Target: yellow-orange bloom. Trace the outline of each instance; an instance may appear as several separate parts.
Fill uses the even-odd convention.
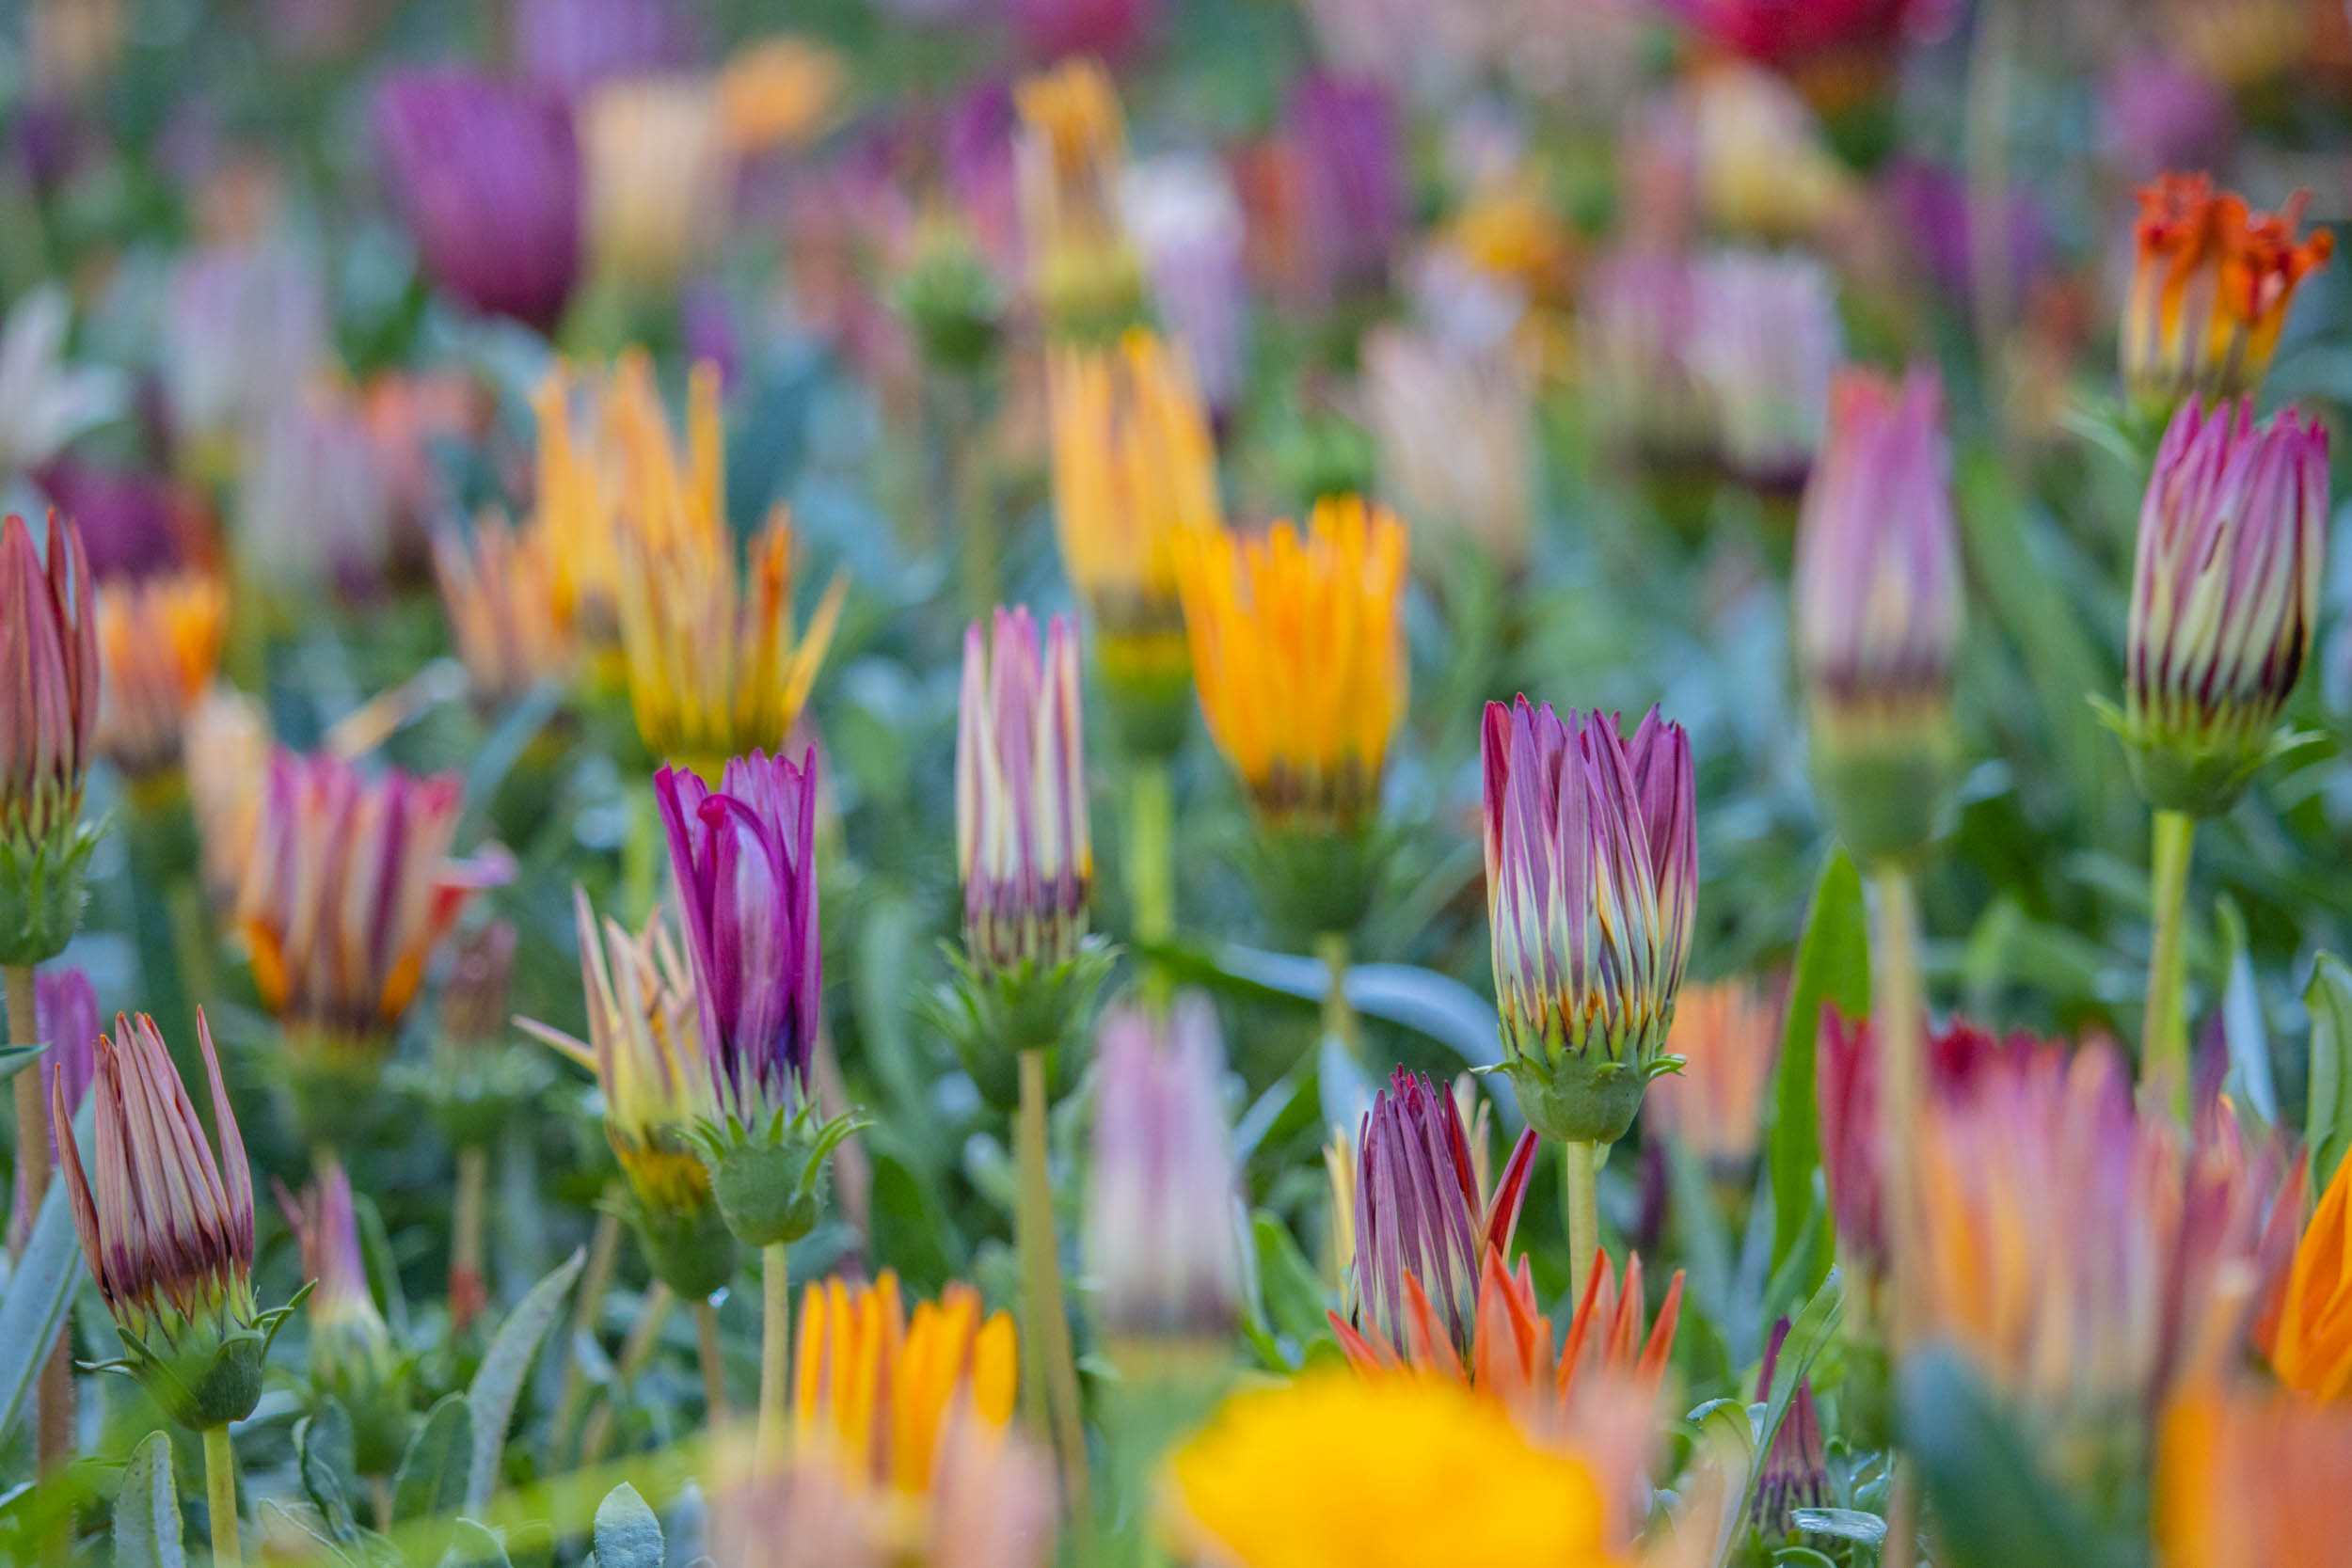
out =
[[[454,528],[443,528],[433,538],[436,574],[453,642],[478,699],[492,705],[511,701],[544,680],[564,678],[572,668],[576,645],[557,604],[557,554],[548,530],[535,525],[517,530],[487,513],[474,524],[469,539]]]
[[[832,1280],[809,1285],[804,1293],[795,1350],[793,1402],[797,1445],[833,1453],[852,1479],[909,1496],[930,1492],[950,1418],[966,1408],[989,1431],[1001,1431],[1011,1418],[1016,1389],[1016,1338],[1010,1315],[1001,1312],[983,1318],[979,1296],[969,1285],[950,1283],[938,1302],[918,1302],[910,1320],[904,1310],[896,1275],[885,1269],[872,1285]]]
[[[2159,1433],[2153,1518],[2159,1568],[2332,1568],[2342,1562],[2352,1525],[2352,1412],[2283,1395],[2200,1385],[2171,1402]]]
[[[143,581],[113,581],[100,588],[96,605],[103,687],[95,744],[135,785],[175,768],[182,760],[183,727],[211,682],[220,657],[227,610],[227,591],[218,578],[205,571],[188,570]]]
[[[1319,500],[1304,531],[1285,521],[1254,537],[1194,529],[1177,538],[1178,569],[1197,686],[1211,735],[1239,773],[1259,813],[1279,822],[1297,818],[1353,830],[1375,809],[1387,746],[1406,710],[1407,668],[1399,610],[1408,554],[1405,529],[1392,515],[1354,497]]]
[[[1607,1509],[1593,1473],[1576,1457],[1539,1446],[1519,1431],[1502,1406],[1446,1379],[1408,1375],[1370,1379],[1325,1372],[1230,1398],[1209,1428],[1170,1460],[1167,1529],[1180,1550],[1232,1568],[1422,1568],[1434,1563],[1477,1563],[1483,1568],[1595,1568],[1617,1561],[1606,1546]]]
[[[779,36],[748,42],[730,56],[719,77],[720,116],[727,146],[739,153],[797,148],[815,138],[838,118],[849,75],[839,55],[817,40],[790,36]]]
[[[1014,92],[1022,127],[1016,145],[1016,167],[1022,221],[1033,291],[1047,318],[1062,333],[1083,337],[1132,317],[1141,303],[1141,271],[1120,217],[1117,193],[1128,156],[1124,120],[1112,83],[1099,62],[1073,59],[1020,81]]]
[[[1710,983],[1686,983],[1681,989],[1665,1050],[1684,1059],[1680,1072],[1662,1075],[1652,1083],[1643,1107],[1661,1132],[1719,1171],[1738,1175],[1756,1155],[1761,1128],[1762,1100],[1775,1063],[1780,1041],[1780,1011],[1752,980],[1736,979]]]
[[[2352,1393],[2352,1159],[2340,1164],[2305,1230],[2295,1255],[2268,1352],[2273,1370],[2287,1386],[2315,1398],[2335,1401]]]
[[[711,78],[683,75],[648,75],[615,79],[595,87],[576,110],[585,191],[584,236],[594,272],[647,290],[673,290],[690,267],[712,249],[723,233],[735,166],[725,139],[719,86]]]
[[[2265,374],[2296,290],[2304,277],[2325,264],[2332,254],[2333,233],[2325,228],[2297,238],[2307,193],[2298,192],[2278,214],[2253,213],[2236,192],[2217,191],[2205,174],[2167,174],[2140,190],[2136,266],[2120,330],[2122,376],[2129,395],[2143,410],[2161,416],[2192,393],[2217,400],[2256,390]]]
[[[268,719],[258,702],[226,684],[215,684],[191,709],[183,729],[183,768],[199,842],[199,865],[204,887],[216,907],[227,909],[235,904],[250,856],[275,741]]]

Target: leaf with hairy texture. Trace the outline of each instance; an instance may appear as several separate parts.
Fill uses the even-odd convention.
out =
[[[665,1541],[658,1519],[632,1484],[624,1482],[608,1494],[597,1508],[594,1525],[594,1547],[596,1560],[605,1568],[663,1568]]]
[[[137,1445],[124,1471],[113,1512],[113,1560],[118,1568],[185,1568],[186,1559],[174,1477],[174,1454],[169,1433],[157,1430]]]
[[[494,1488],[501,1455],[524,1379],[543,1339],[559,1316],[568,1293],[586,1263],[586,1251],[581,1248],[533,1286],[497,1331],[467,1393],[472,1416],[472,1451],[463,1495],[468,1511],[478,1512],[485,1508]]]

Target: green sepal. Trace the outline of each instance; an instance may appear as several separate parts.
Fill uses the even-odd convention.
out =
[[[702,1202],[685,1206],[654,1205],[634,1189],[625,1189],[613,1207],[639,1235],[652,1273],[684,1301],[704,1301],[733,1279],[739,1259],[738,1243],[717,1202]]]
[[[1827,719],[1817,706],[1810,746],[1811,771],[1817,794],[1828,820],[1859,864],[1869,865],[1912,860],[1936,839],[1946,797],[1957,768],[1957,744],[1947,715],[1942,710],[1882,721]]]
[[[852,1112],[822,1121],[816,1120],[814,1102],[805,1101],[794,1109],[778,1108],[762,1127],[747,1126],[732,1117],[698,1122],[685,1132],[710,1174],[713,1194],[728,1230],[744,1245],[757,1248],[798,1241],[814,1229],[823,1209],[829,1155],[840,1143],[867,1123]]]
[[[1116,632],[1104,628],[1100,613],[1093,650],[1100,706],[1119,753],[1134,760],[1165,762],[1180,752],[1191,730],[1196,703],[1189,652],[1180,617],[1172,626]]]
[[[268,1351],[280,1326],[310,1294],[313,1285],[307,1282],[286,1305],[257,1314],[252,1311],[249,1287],[240,1283],[235,1293],[244,1299],[224,1301],[213,1314],[189,1319],[167,1307],[146,1316],[147,1334],[119,1317],[115,1326],[129,1354],[117,1360],[94,1365],[90,1370],[116,1372],[134,1378],[172,1419],[195,1432],[230,1424],[247,1418],[259,1402]]]
[[[1624,1136],[1638,1113],[1648,1081],[1663,1069],[1658,1064],[1619,1060],[1597,1053],[1565,1052],[1543,1058],[1514,1054],[1502,1066],[1512,1084],[1527,1123],[1543,1137],[1558,1143],[1611,1144]]]
[[[0,966],[30,968],[61,953],[78,927],[87,898],[87,863],[105,825],[75,821],[69,831],[37,841],[0,835]]]
[[[1048,967],[1030,960],[993,972],[983,972],[954,946],[942,943],[955,977],[938,987],[924,1008],[929,1020],[947,1037],[985,1101],[993,1107],[1007,1111],[1018,1104],[1017,1062],[1022,1052],[1034,1049],[1047,1052],[1049,1077],[1058,1088],[1067,1086],[1077,1053],[1061,1048],[1085,1038],[1096,998],[1116,965],[1120,950],[1099,935],[1089,936],[1068,960]]]
[[[1251,841],[1246,863],[1269,926],[1281,938],[1303,947],[1324,934],[1352,934],[1370,911],[1400,835],[1375,822],[1349,829],[1320,824],[1261,819]]]
[[[2094,694],[2089,700],[2101,722],[2122,740],[2134,782],[2151,807],[2203,819],[2224,815],[2236,804],[2261,770],[2274,762],[2326,740],[2324,734],[2281,727],[2268,735],[2219,734],[2207,737],[2160,733],[2147,723],[2137,725],[2109,699]]]
[[[447,1048],[436,1053],[430,1061],[399,1067],[388,1075],[391,1085],[426,1104],[452,1148],[483,1147],[493,1143],[516,1112],[532,1103],[554,1080],[553,1060],[546,1051],[491,1048]]]

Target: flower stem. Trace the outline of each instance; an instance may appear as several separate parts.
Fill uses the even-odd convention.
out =
[[[2176,1116],[2186,1118],[2188,1092],[2185,935],[2185,895],[2196,821],[2182,812],[2159,810],[2153,814],[2152,863],[2152,916],[2153,924],[2141,1056],[2142,1101],[2169,1107]]]
[[[1601,1247],[1597,1202],[1597,1169],[1601,1145],[1573,1140],[1562,1145],[1563,1167],[1563,1195],[1571,1266],[1571,1301],[1581,1305]]]
[[[1143,944],[1160,943],[1173,935],[1175,927],[1172,785],[1167,762],[1157,758],[1134,760],[1129,772],[1129,837],[1127,847],[1129,886],[1136,937]]]
[[[788,1246],[784,1243],[768,1243],[762,1250],[763,1314],[757,1435],[758,1455],[763,1469],[781,1458],[786,1438],[787,1373],[789,1355],[790,1319]]]
[[[241,1568],[241,1549],[234,1468],[234,1456],[226,1424],[205,1429],[202,1435],[207,1484],[207,1497],[215,1568]]]
[[[450,1316],[453,1332],[463,1332],[487,1302],[482,1270],[484,1217],[487,1173],[487,1154],[479,1145],[463,1146],[456,1154],[456,1186],[448,1289]]]
[[[642,1374],[659,1344],[660,1332],[676,1299],[667,1284],[656,1279],[644,1297],[637,1322],[632,1326],[616,1367],[615,1394],[631,1386]],[[614,1415],[614,1403],[610,1397],[592,1416],[582,1446],[581,1464],[594,1465],[599,1462],[608,1447]]]
[[[16,1180],[24,1191],[17,1208],[28,1228],[45,1196],[52,1173],[51,1134],[42,1092],[44,1074],[37,1067],[18,1073],[14,1082],[16,1122]],[[63,1329],[51,1349],[39,1382],[36,1435],[37,1475],[54,1478],[70,1459],[72,1436],[72,1386],[70,1355]],[[40,1041],[34,970],[29,964],[0,967],[0,981],[5,983],[8,1045],[27,1045]],[[11,1237],[11,1248],[22,1250],[23,1237]]]
[[[697,1334],[697,1350],[706,1401],[706,1427],[714,1430],[723,1423],[728,1411],[724,1369],[721,1347],[717,1309],[713,1301],[707,1297],[694,1304]]]
[[[602,1302],[613,1276],[622,1225],[614,1208],[618,1196],[608,1189],[605,1204],[597,1218],[567,1341],[565,1370],[553,1427],[557,1442],[565,1441],[573,1429],[586,1388],[584,1369],[576,1352],[569,1351],[584,1336],[593,1337],[600,1318]]]
[[[1060,1451],[1066,1498],[1075,1541],[1089,1541],[1093,1528],[1085,1432],[1061,1279],[1047,1158],[1047,1094],[1043,1051],[1025,1049],[1019,1056],[1020,1104],[1015,1153],[1019,1177],[1016,1237],[1023,1271],[1025,1340],[1024,1358],[1041,1367],[1057,1447]]]
[[[1871,937],[1871,1013],[1880,1061],[1879,1134],[1884,1197],[1889,1275],[1893,1282],[1890,1339],[1898,1347],[1902,1342],[1908,1291],[1906,1272],[1915,1249],[1915,1172],[1912,1155],[1924,1099],[1924,1022],[1926,1004],[1919,964],[1916,899],[1908,871],[1890,862],[1872,873],[1876,893]]]
[[[1346,1048],[1350,1056],[1359,1063],[1365,1058],[1359,1020],[1345,993],[1345,979],[1350,963],[1349,939],[1343,931],[1324,932],[1315,939],[1315,951],[1327,966],[1328,981],[1323,1001],[1322,1019],[1325,1037],[1338,1038]]]

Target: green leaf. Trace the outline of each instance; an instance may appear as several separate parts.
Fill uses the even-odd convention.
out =
[[[157,1430],[142,1441],[135,1450],[123,1473],[113,1512],[113,1560],[118,1568],[184,1568],[186,1560],[174,1479],[174,1457],[169,1433]]]
[[[632,1484],[624,1482],[606,1495],[595,1515],[593,1541],[596,1560],[603,1568],[663,1568],[664,1540],[658,1519]]]
[[[302,1487],[338,1542],[349,1543],[358,1536],[350,1501],[355,1490],[355,1449],[352,1424],[343,1405],[330,1396],[322,1399],[315,1412],[295,1423],[294,1436]]]
[[[1280,1220],[1262,1210],[1252,1215],[1252,1234],[1264,1328],[1294,1342],[1299,1354],[1314,1342],[1331,1337],[1326,1313],[1328,1303],[1323,1282]]]
[[[2253,1110],[2267,1126],[2278,1126],[2280,1114],[2260,994],[2251,960],[2245,918],[2234,900],[2225,895],[2217,901],[2217,920],[2222,938],[2225,958],[2222,1017],[2230,1064],[2229,1082],[2233,1096]]]
[[[1691,1471],[1694,1474],[1710,1466],[1723,1477],[1719,1515],[1711,1522],[1713,1544],[1707,1560],[1719,1566],[1728,1561],[1750,1514],[1747,1500],[1758,1465],[1754,1425],[1748,1410],[1736,1400],[1719,1400],[1699,1407],[1688,1418],[1694,1429]],[[1677,1535],[1686,1528],[1708,1528],[1710,1521],[1686,1518],[1676,1521]]]
[[[1886,1521],[1878,1514],[1856,1510],[1799,1508],[1790,1512],[1793,1528],[1810,1534],[1830,1536],[1876,1546],[1883,1543],[1887,1533]]]
[[[582,1247],[533,1286],[498,1330],[467,1393],[472,1415],[472,1454],[463,1494],[467,1509],[478,1512],[486,1505],[496,1481],[500,1457],[525,1376],[542,1340],[558,1315],[587,1258]]]
[[[1345,996],[1356,1011],[1414,1031],[1445,1047],[1472,1068],[1498,1065],[1502,1059],[1499,1015],[1493,1006],[1462,982],[1440,973],[1406,964],[1377,963],[1352,965],[1345,978]],[[1143,955],[1195,978],[1223,982],[1226,987],[1319,1006],[1328,988],[1328,967],[1319,958],[1226,943],[1208,955],[1173,947],[1151,947]],[[1507,1086],[1489,1083],[1499,1100],[1507,1095]]]
[[[1768,1452],[1787,1413],[1812,1365],[1836,1332],[1844,1311],[1842,1277],[1834,1268],[1791,1324],[1775,1365],[1774,1386],[1754,1435],[1756,1452]],[[1760,1477],[1761,1466],[1756,1466],[1740,1497],[1740,1513],[1744,1516],[1752,1504],[1755,1481]]]
[[[73,1289],[83,1273],[83,1255],[68,1206],[66,1182],[52,1181],[0,1301],[0,1435],[7,1433],[24,1404],[65,1320]],[[86,1101],[74,1122],[75,1138],[87,1163],[89,1159],[95,1096]]]
[[[46,1047],[41,1044],[0,1047],[0,1083],[5,1083],[37,1063]]]
[[[1946,1348],[1931,1348],[1908,1358],[1902,1371],[1900,1411],[1905,1447],[1916,1461],[1936,1524],[1939,1563],[1957,1568],[2112,1568],[2120,1560],[2070,1497],[2052,1484],[2025,1445],[2019,1422],[1996,1404],[1958,1354]]]
[[[442,1560],[441,1568],[513,1568],[501,1536],[473,1519],[461,1517],[455,1522],[450,1553]]]
[[[1820,1019],[1823,1003],[1833,1004],[1851,1019],[1867,1016],[1869,1006],[1869,960],[1867,919],[1861,877],[1841,847],[1832,851],[1820,875],[1797,953],[1772,1101],[1766,1150],[1774,1207],[1772,1267],[1776,1273],[1802,1241],[1820,1163],[1816,1061]]]
[[[464,1501],[468,1470],[475,1447],[473,1416],[466,1395],[451,1393],[435,1404],[412,1437],[393,1477],[392,1520],[404,1524],[454,1512]]]
[[[2323,1191],[2352,1143],[2352,971],[2331,954],[2321,954],[2304,996],[2311,1024],[2305,1136],[2310,1155],[2312,1190]]]

